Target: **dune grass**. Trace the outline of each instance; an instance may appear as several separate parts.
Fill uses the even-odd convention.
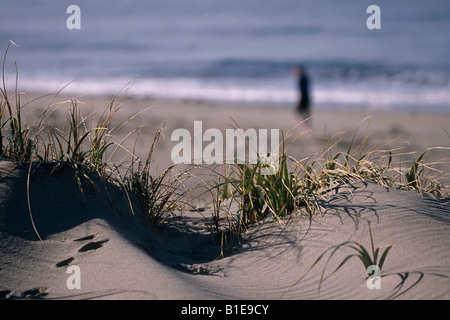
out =
[[[314,215],[320,215],[324,212],[321,203],[326,203],[326,197],[344,187],[358,181],[372,182],[383,186],[408,190],[413,190],[439,197],[448,198],[448,187],[439,182],[439,178],[443,173],[434,168],[438,163],[425,163],[426,153],[433,149],[441,149],[450,150],[450,148],[428,148],[418,158],[408,162],[404,160],[395,163],[394,159],[410,156],[401,148],[389,147],[394,141],[367,149],[367,142],[370,136],[370,118],[365,118],[353,133],[351,141],[342,148],[340,144],[343,132],[336,133],[324,142],[324,152],[316,157],[312,156],[302,160],[298,160],[288,155],[286,151],[290,132],[280,141],[279,168],[273,175],[261,175],[262,163],[225,165],[213,169],[213,182],[207,186],[212,195],[214,211],[212,219],[213,232],[223,241],[225,235],[238,238],[246,231],[248,227],[270,217],[281,223],[287,223],[294,214],[305,215],[310,218]],[[355,142],[358,131],[363,124],[368,125],[360,143]],[[443,163],[449,159],[442,159]]]
[[[368,272],[373,272],[372,268],[378,268],[381,273],[381,271],[389,252],[392,248],[393,244],[386,245],[380,256],[380,254],[382,247],[378,247],[375,249],[372,231],[369,220],[368,225],[371,248],[371,253],[360,243],[356,241],[346,241],[334,246],[332,246],[324,251],[319,256],[302,277],[301,277],[286,290],[281,297],[282,297],[308,275],[311,270],[325,257],[328,255],[319,280],[317,296],[318,295],[319,298],[321,287],[324,281],[332,276],[348,262],[351,258],[356,257],[360,260],[368,277],[371,276]],[[325,275],[328,265],[335,254],[340,250],[345,248],[350,249],[355,253],[347,255],[331,273],[326,278]]]
[[[194,200],[187,197],[188,191],[185,187],[185,181],[194,175],[184,170],[179,171],[177,165],[171,164],[159,175],[152,169],[154,152],[164,126],[158,129],[145,159],[140,159],[133,151],[125,148],[124,142],[138,132],[139,126],[127,133],[122,141],[114,141],[115,135],[146,108],[130,118],[117,122],[116,119],[129,88],[125,87],[111,97],[107,105],[85,114],[86,109],[77,98],[54,103],[60,92],[56,93],[32,122],[28,116],[24,118],[24,111],[27,105],[22,105],[21,94],[18,90],[18,74],[16,66],[16,78],[14,92],[9,94],[5,77],[6,56],[11,42],[8,46],[3,58],[2,71],[3,86],[0,90],[0,156],[22,163],[33,163],[38,166],[45,164],[53,166],[54,170],[63,165],[69,167],[83,197],[87,191],[95,188],[94,175],[123,189],[133,213],[130,197],[136,197],[150,224],[157,227],[163,224],[167,215]],[[393,159],[406,155],[401,148],[389,148],[389,143],[366,150],[367,141],[370,135],[369,126],[361,142],[357,144],[355,138],[360,126],[357,127],[351,141],[344,149],[340,146],[342,133],[337,133],[324,141],[324,149],[321,155],[299,160],[287,155],[288,143],[293,130],[289,131],[280,143],[278,168],[270,175],[262,174],[262,169],[267,165],[263,162],[238,164],[227,164],[211,168],[207,180],[197,188],[205,188],[213,207],[210,223],[212,232],[223,244],[225,235],[238,238],[244,234],[248,227],[270,217],[281,223],[288,221],[293,214],[304,214],[310,218],[314,215],[322,213],[321,202],[325,200],[327,195],[354,181],[369,181],[385,186],[413,190],[448,198],[447,188],[434,176],[442,174],[434,169],[435,163],[424,163],[428,149],[410,163],[400,161],[396,164]],[[65,107],[67,114],[63,127],[56,124],[55,114]],[[125,152],[126,157],[117,163],[113,160],[118,151]],[[369,118],[360,123],[369,123]]]
[[[152,163],[152,157],[161,134],[164,128],[164,124],[161,124],[156,133],[152,144],[147,155],[145,162],[133,155],[135,159],[126,171],[125,176],[123,180],[125,188],[137,197],[146,216],[151,225],[156,226],[160,226],[164,221],[164,219],[168,213],[176,210],[181,211],[186,199],[187,190],[184,186],[185,181],[190,178],[189,168],[178,172],[175,164],[170,164],[160,175],[154,175],[151,169]]]
[[[141,110],[137,114],[114,125],[116,114],[120,111],[123,100],[128,90],[127,86],[111,97],[107,105],[86,114],[80,101],[75,98],[53,104],[60,91],[54,95],[50,101],[36,117],[33,122],[23,119],[23,113],[27,105],[23,105],[20,98],[22,94],[17,90],[17,67],[16,71],[16,85],[12,94],[8,92],[5,77],[5,60],[11,41],[4,54],[2,75],[3,85],[0,91],[0,157],[20,163],[29,163],[29,180],[34,168],[41,166],[51,167],[51,172],[55,172],[62,167],[69,167],[84,200],[86,194],[98,188],[98,181],[114,184],[123,190],[127,197],[131,212],[135,213],[132,205],[131,196],[137,197],[149,223],[153,226],[159,227],[167,214],[180,207],[183,194],[178,187],[182,185],[185,178],[185,172],[177,172],[172,164],[159,176],[150,171],[152,161],[151,157],[163,128],[163,125],[155,136],[147,158],[144,162],[131,151],[124,147],[124,141],[132,136],[140,128],[137,127],[127,134],[121,142],[114,141],[114,137],[126,124],[145,110]],[[55,113],[63,108],[67,109],[67,117],[62,125],[55,120]],[[119,150],[124,151],[128,158],[114,164],[112,159]],[[29,204],[31,221],[32,219],[31,208]],[[36,235],[41,238],[35,228]],[[96,115],[100,110],[100,116]]]

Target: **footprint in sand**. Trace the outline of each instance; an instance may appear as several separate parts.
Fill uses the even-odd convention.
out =
[[[75,257],[70,257],[70,258],[63,260],[57,263],[56,262],[56,267],[58,267],[58,268],[67,266],[76,259],[73,258]]]
[[[23,292],[19,295],[15,295],[11,290],[0,290],[0,300],[4,300],[29,299],[38,299],[48,295],[49,289],[48,287],[37,287],[30,289]]]
[[[109,241],[109,239],[107,239],[103,240],[94,242],[90,242],[87,244],[81,247],[78,251],[79,252],[86,252],[88,251],[95,250],[102,247],[104,243],[105,243]]]
[[[90,240],[91,240],[96,236],[93,234],[88,236],[87,236],[73,240],[73,241],[78,242]]]
[[[105,240],[96,241],[92,241],[86,244],[79,249],[78,252],[85,252],[93,250],[95,250],[102,247],[105,243],[109,241],[109,239],[103,239]],[[65,267],[71,264],[75,259],[73,256],[56,263],[55,266],[58,268]],[[84,237],[73,240],[74,241],[79,242],[91,240],[95,238],[95,235],[91,235]]]

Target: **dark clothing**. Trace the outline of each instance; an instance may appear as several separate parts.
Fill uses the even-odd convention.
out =
[[[298,87],[300,92],[300,97],[297,108],[300,113],[304,115],[309,115],[310,98],[309,95],[309,81],[307,76],[303,74],[299,77],[298,83]]]

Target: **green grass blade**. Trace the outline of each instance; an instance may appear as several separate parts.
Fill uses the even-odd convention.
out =
[[[380,259],[380,261],[378,265],[378,266],[380,269],[381,270],[383,266],[383,265],[388,253],[393,246],[394,245],[389,245],[385,250],[382,255]]]

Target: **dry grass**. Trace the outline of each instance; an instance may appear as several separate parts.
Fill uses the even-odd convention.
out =
[[[188,170],[178,171],[177,165],[171,164],[157,176],[152,169],[152,157],[164,125],[158,129],[145,160],[138,158],[133,151],[124,148],[124,141],[130,138],[138,131],[139,126],[127,133],[122,141],[114,142],[114,136],[139,114],[115,124],[115,117],[118,113],[129,88],[125,87],[112,97],[107,105],[86,114],[77,98],[57,103],[53,103],[60,92],[56,93],[33,121],[23,115],[25,105],[21,104],[21,95],[17,88],[18,77],[13,93],[8,92],[4,72],[8,46],[3,59],[2,85],[0,99],[0,156],[15,161],[24,163],[51,164],[56,169],[61,165],[70,166],[82,195],[94,187],[94,175],[123,189],[129,200],[131,196],[137,197],[150,223],[156,226],[161,225],[169,213],[194,200],[187,198],[188,191],[185,187],[186,180],[196,175]],[[355,130],[351,142],[342,150],[340,137],[343,133],[337,133],[324,142],[324,151],[319,157],[298,160],[288,156],[285,145],[292,130],[281,140],[278,169],[271,175],[261,174],[265,165],[261,160],[254,164],[227,164],[211,168],[208,177],[197,188],[207,188],[202,194],[208,194],[214,208],[211,220],[212,231],[223,243],[225,235],[240,237],[249,226],[269,217],[281,222],[295,213],[305,214],[310,217],[321,213],[320,200],[324,200],[328,194],[351,182],[360,180],[373,182],[385,186],[419,191],[441,197],[448,197],[447,188],[435,177],[443,174],[435,169],[436,163],[424,163],[427,150],[408,163],[403,161],[395,163],[393,159],[407,156],[401,148],[389,148],[389,143],[366,150],[366,144],[370,134],[368,118]],[[55,124],[55,114],[62,108],[67,108],[68,112],[65,124],[61,128]],[[366,132],[360,143],[356,145],[355,138],[360,126],[367,122]],[[119,150],[125,152],[126,157],[118,163],[111,161]]]

